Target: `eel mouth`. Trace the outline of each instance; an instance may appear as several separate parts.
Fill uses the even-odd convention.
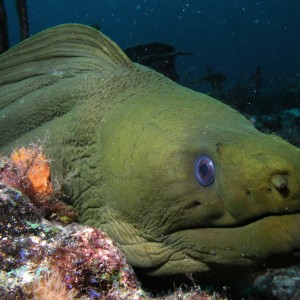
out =
[[[298,251],[300,248],[300,213],[292,213],[290,214],[286,214],[270,215],[255,219],[243,224],[229,227],[209,228],[206,230],[199,229],[199,234],[201,241],[206,240],[213,241],[215,236],[215,242],[211,243],[214,249],[225,249],[227,247],[233,251],[240,254],[244,257],[253,257],[262,258],[267,256],[272,253],[282,254],[286,253],[290,253],[293,249]],[[220,241],[221,245],[219,246]]]
[[[180,230],[164,237],[159,243],[162,243],[161,252],[166,251],[166,248],[171,249],[171,254],[164,256],[165,259],[158,264],[142,269],[136,269],[139,275],[152,276],[151,283],[154,277],[159,277],[159,283],[162,279],[161,275],[166,280],[170,279],[174,284],[174,280],[180,280],[188,273],[193,273],[193,278],[197,278],[201,279],[202,284],[246,278],[249,279],[249,276],[256,276],[261,271],[271,268],[287,267],[300,262],[300,213],[292,213],[288,214],[269,215],[238,225],[223,227],[197,228]]]
[[[300,212],[296,211],[291,212],[287,207],[286,212],[271,213],[267,213],[260,215],[256,215],[258,216],[254,217],[241,221],[238,223],[228,225],[212,226],[209,228],[216,228],[214,229],[221,228],[229,228],[227,229],[234,228],[242,228],[248,226],[256,226],[252,224],[258,224],[261,222],[263,223],[264,221],[262,220],[269,218],[277,218],[286,217],[292,215],[298,215],[300,219]]]
[[[300,261],[300,212],[295,214],[267,216],[250,223],[239,226],[190,229],[174,232],[164,239],[163,244],[173,249],[173,254],[168,260],[175,260],[181,273],[185,272],[206,273],[212,271],[223,272],[231,272],[232,268],[245,269],[263,269],[269,267],[278,267],[287,266]],[[183,265],[186,264],[192,266],[194,261],[194,265],[190,271]],[[160,266],[159,272],[164,274],[164,266]]]

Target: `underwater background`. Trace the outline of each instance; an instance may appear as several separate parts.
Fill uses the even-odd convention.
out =
[[[93,26],[99,29],[114,41],[123,49],[153,42],[165,43],[173,46],[176,52],[184,54],[176,56],[176,71],[179,76],[179,83],[201,92],[206,93],[229,104],[245,114],[256,127],[266,132],[276,132],[295,145],[300,147],[300,46],[299,23],[300,1],[296,0],[285,1],[281,0],[257,1],[240,0],[236,1],[208,0],[177,1],[173,0],[152,1],[146,0],[139,1],[119,0],[50,0],[46,1],[36,0],[27,0],[29,27],[29,35],[31,36],[47,28],[64,23],[79,23]],[[10,47],[20,42],[19,18],[18,18],[14,0],[3,0],[7,15]],[[296,278],[291,284],[284,282],[285,286],[292,286],[300,294],[297,280],[300,266],[296,270],[288,271],[281,276]],[[280,278],[280,273],[269,273],[270,278]],[[126,282],[131,275],[124,272],[122,279]],[[122,258],[122,268],[127,271],[129,267],[124,263]],[[138,290],[138,284],[132,279],[133,288]],[[44,235],[44,228],[39,229],[37,234]],[[40,221],[37,216],[33,216],[32,222]],[[34,231],[36,228],[25,228]],[[16,193],[10,190],[6,193]],[[66,237],[70,231],[65,232]],[[97,238],[100,233],[96,232]]]
[[[227,1],[219,0],[196,0],[184,1],[166,0],[162,1],[152,0],[103,0],[99,1],[93,0],[50,0],[46,1],[34,0],[27,0],[29,23],[29,33],[32,35],[49,27],[64,23],[80,23],[90,25],[97,23],[103,32],[123,48],[131,47],[153,41],[167,43],[173,45],[177,51],[191,52],[192,56],[177,57],[177,71],[180,76],[180,82],[197,90],[203,92],[209,91],[209,86],[200,80],[206,73],[205,65],[211,65],[215,71],[226,75],[226,80],[224,84],[228,87],[233,84],[237,77],[248,76],[254,72],[256,67],[260,66],[263,76],[263,88],[275,91],[300,80],[300,45],[299,24],[300,0],[275,0],[263,1],[231,0]],[[20,42],[18,20],[15,7],[15,1],[9,0],[4,0],[7,12],[10,46]]]

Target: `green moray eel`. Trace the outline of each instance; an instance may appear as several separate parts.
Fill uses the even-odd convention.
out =
[[[206,274],[219,272],[230,273],[233,267],[242,270],[292,263],[299,260],[300,236],[300,150],[275,135],[267,135],[257,131],[247,119],[230,107],[212,98],[180,86],[152,70],[131,62],[116,44],[99,32],[83,25],[70,24],[51,28],[32,37],[4,53],[0,59],[0,140],[2,153],[8,153],[15,147],[45,140],[47,154],[51,159],[52,179],[61,181],[65,194],[80,213],[81,222],[107,231],[118,242],[132,266],[148,275],[169,275],[190,272]]]

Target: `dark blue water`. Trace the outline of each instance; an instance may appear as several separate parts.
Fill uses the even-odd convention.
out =
[[[205,74],[205,64],[211,64],[215,71],[223,73],[227,76],[227,84],[237,77],[243,75],[247,76],[254,71],[257,65],[261,66],[264,78],[264,88],[275,90],[291,82],[300,82],[300,36],[299,32],[300,24],[300,0],[270,0],[260,1],[238,0],[192,0],[188,1],[174,0],[157,1],[153,0],[54,0],[43,1],[39,0],[27,0],[31,35],[49,27],[67,22],[88,24],[99,23],[103,32],[109,36],[123,48],[153,41],[165,42],[174,45],[177,50],[192,52],[193,57],[182,57],[177,59],[177,68],[181,76],[182,82],[188,84],[196,81]],[[8,14],[11,46],[19,41],[18,24],[13,0],[5,0]],[[205,89],[205,86],[196,86],[195,89]]]

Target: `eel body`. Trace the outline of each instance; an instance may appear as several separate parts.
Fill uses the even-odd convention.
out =
[[[284,264],[299,261],[300,236],[300,150],[275,135],[267,135],[257,131],[247,119],[230,107],[205,95],[180,86],[152,70],[131,62],[118,46],[98,31],[82,25],[70,24],[51,28],[24,41],[0,56],[0,141],[2,153],[8,153],[15,147],[46,140],[46,152],[51,159],[52,179],[59,179],[63,184],[63,191],[79,212],[82,223],[98,227],[108,232],[119,244],[133,266],[149,275],[165,275],[187,273],[231,272],[233,268],[244,269]]]

